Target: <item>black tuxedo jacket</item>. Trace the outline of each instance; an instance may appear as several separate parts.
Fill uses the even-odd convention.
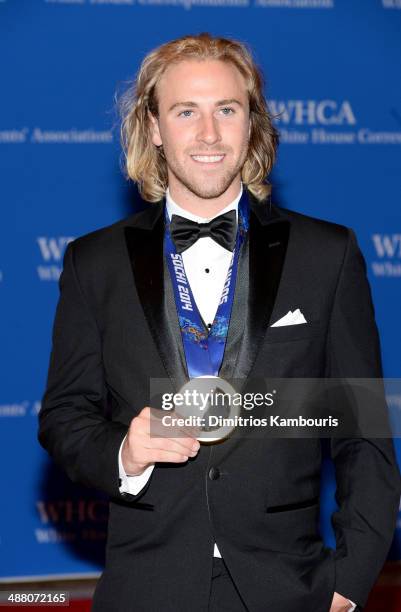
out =
[[[170,378],[176,388],[187,378],[172,289],[163,255],[164,201],[120,222],[77,239],[66,250],[54,328],[48,380],[40,414],[39,441],[72,479],[111,495],[105,569],[95,591],[94,612],[148,612],[207,611],[212,567],[213,542],[217,544],[243,599],[250,612],[328,612],[334,590],[363,606],[384,562],[393,537],[400,494],[400,479],[391,439],[331,439],[330,448],[336,471],[338,509],[332,516],[336,537],[336,550],[325,547],[318,530],[321,447],[320,439],[272,439],[233,437],[218,445],[202,445],[197,457],[184,464],[157,464],[147,485],[137,496],[119,493],[118,450],[133,417],[149,402],[149,378]],[[240,258],[234,303],[221,376],[245,379],[252,377],[378,377],[382,376],[379,341],[364,261],[351,229],[254,201],[251,196],[250,228]],[[302,310],[308,324],[279,327],[268,326],[297,306]]]

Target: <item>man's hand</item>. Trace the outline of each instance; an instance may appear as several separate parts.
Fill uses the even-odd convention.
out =
[[[348,599],[339,594],[340,593],[335,592],[334,594],[329,612],[348,612],[348,611],[352,606],[352,605]]]
[[[164,462],[181,463],[187,461],[189,457],[195,457],[201,444],[195,438],[188,436],[184,437],[183,430],[177,430],[177,438],[165,437],[158,437],[150,436],[150,425],[151,421],[157,425],[158,420],[152,417],[151,409],[145,406],[137,416],[133,418],[130,424],[129,430],[122,448],[121,457],[124,468],[127,474],[132,476],[141,474],[148,466],[157,462]]]

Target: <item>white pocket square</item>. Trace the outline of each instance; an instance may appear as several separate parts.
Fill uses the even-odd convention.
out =
[[[306,319],[302,313],[299,308],[294,311],[290,311],[284,316],[270,326],[271,327],[275,327],[293,325],[307,323]]]

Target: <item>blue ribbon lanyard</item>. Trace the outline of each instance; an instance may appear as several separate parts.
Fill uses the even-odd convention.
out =
[[[166,207],[165,214],[166,224],[165,228],[164,251],[167,261],[172,282],[189,377],[193,378],[199,376],[218,376],[223,358],[234,296],[240,248],[244,240],[249,224],[249,204],[245,190],[241,197],[238,208],[238,226],[235,246],[217,311],[209,332],[204,326],[189,283],[186,274],[182,257],[177,252],[170,233],[170,222]]]

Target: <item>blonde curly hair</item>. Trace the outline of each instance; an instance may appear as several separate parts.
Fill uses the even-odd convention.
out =
[[[158,103],[155,88],[168,65],[188,59],[203,60],[219,60],[233,63],[245,79],[249,97],[250,121],[251,128],[249,141],[248,154],[241,172],[242,181],[258,200],[263,200],[271,193],[271,185],[265,182],[274,164],[278,142],[278,133],[272,121],[263,92],[263,77],[245,44],[235,40],[212,36],[208,32],[197,35],[187,35],[164,44],[150,52],[144,59],[134,81],[117,100],[117,105],[121,119],[120,135],[123,152],[123,170],[127,179],[131,179],[137,183],[141,196],[149,202],[159,201],[164,196],[168,183],[167,165],[162,146],[158,148],[153,144],[150,126],[149,111],[153,116],[158,117]]]

